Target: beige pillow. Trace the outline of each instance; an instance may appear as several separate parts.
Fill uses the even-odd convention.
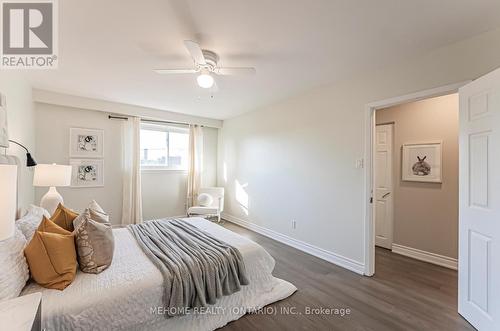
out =
[[[109,215],[105,213],[105,212],[99,204],[94,200],[92,200],[88,207],[92,219],[98,222],[103,223],[108,223],[109,221]]]
[[[74,221],[77,255],[80,268],[83,272],[96,274],[101,272],[110,266],[112,262],[114,251],[114,236],[112,230],[111,224],[107,221],[109,218],[107,214],[103,214],[98,211],[87,208],[84,212],[77,217]]]
[[[32,276],[35,281],[42,286],[48,288],[62,290],[68,286],[75,279],[77,262],[73,233],[65,230],[44,216],[38,228],[29,244],[26,247],[24,251],[29,267]]]
[[[101,206],[94,200],[93,200],[89,203],[88,207],[89,209],[103,213],[105,213],[105,212]]]

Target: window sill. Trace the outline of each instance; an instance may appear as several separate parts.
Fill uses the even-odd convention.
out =
[[[175,173],[186,173],[189,171],[181,169],[163,168],[141,168],[141,173],[158,173],[162,172]]]

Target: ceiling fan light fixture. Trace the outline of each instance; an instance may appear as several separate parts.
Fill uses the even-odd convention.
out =
[[[200,87],[205,89],[210,88],[214,85],[214,78],[208,73],[201,73],[197,78],[197,82]]]
[[[211,92],[217,92],[218,88],[214,78],[220,75],[240,75],[252,75],[256,73],[256,69],[253,67],[223,67],[219,66],[219,56],[215,52],[201,48],[197,42],[190,40],[185,40],[184,42],[185,46],[193,61],[193,67],[189,68],[177,68],[155,69],[154,71],[159,74],[190,74],[194,73],[198,74],[197,79],[197,84],[202,88],[207,89],[211,89]]]

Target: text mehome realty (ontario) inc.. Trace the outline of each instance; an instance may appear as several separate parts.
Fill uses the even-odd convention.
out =
[[[311,307],[307,306],[300,308],[293,306],[279,307],[271,305],[259,308],[239,307],[233,307],[212,306],[204,307],[168,307],[158,306],[150,308],[150,313],[153,314],[174,316],[175,315],[187,315],[191,314],[200,315],[222,315],[227,314],[242,315],[246,314],[269,315],[325,315],[343,317],[351,315],[352,311],[349,307]]]

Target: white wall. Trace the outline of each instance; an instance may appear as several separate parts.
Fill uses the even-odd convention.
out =
[[[92,199],[96,199],[110,215],[112,223],[119,224],[121,220],[122,200],[121,145],[121,120],[108,120],[108,114],[101,111],[88,110],[41,103],[36,103],[36,127],[37,159],[38,163],[52,163],[69,164],[69,128],[76,127],[103,129],[105,145],[104,155],[105,179],[104,187],[94,188],[57,188],[65,200],[65,204],[76,210],[83,210]],[[144,219],[148,219],[182,215],[185,214],[186,180],[186,173],[177,171],[144,172],[142,178],[143,207]],[[204,128],[205,146],[205,175],[207,185],[215,185],[216,179],[217,129]],[[36,203],[45,193],[47,188],[36,188]]]
[[[203,130],[203,166],[202,183],[202,187],[209,187],[217,185],[217,169],[218,141],[218,136],[219,130],[214,128],[204,127]]]
[[[0,75],[0,92],[6,95],[9,138],[19,142],[27,147],[35,158],[36,157],[34,128],[35,130],[34,109],[32,98],[32,90],[30,85],[19,73],[3,70]],[[18,208],[24,208],[33,203],[34,199],[34,190],[32,183],[33,169],[25,167],[26,161],[26,152],[21,148],[12,143],[6,153],[12,155],[16,155],[21,161],[21,166],[19,170],[20,175]],[[0,148],[0,152],[4,152],[4,148]]]
[[[500,29],[436,50],[424,57],[375,70],[331,86],[322,87],[271,106],[225,121],[220,134],[219,157],[219,184],[226,187],[226,212],[230,215],[305,242],[363,264],[364,260],[363,210],[364,170],[355,168],[355,160],[364,156],[364,137],[365,105],[371,102],[458,82],[476,78],[500,66]],[[292,230],[291,219],[297,219],[297,228]]]
[[[82,188],[62,187],[58,189],[65,201],[66,205],[73,209],[80,211],[84,210],[93,198],[110,214],[111,222],[118,225],[121,221],[122,198],[121,153],[121,121],[109,120],[106,113],[46,104],[35,103],[37,158],[38,163],[48,163],[69,164],[69,132],[71,127],[104,129],[104,187],[92,188]],[[38,203],[48,188],[36,188],[36,202]]]

